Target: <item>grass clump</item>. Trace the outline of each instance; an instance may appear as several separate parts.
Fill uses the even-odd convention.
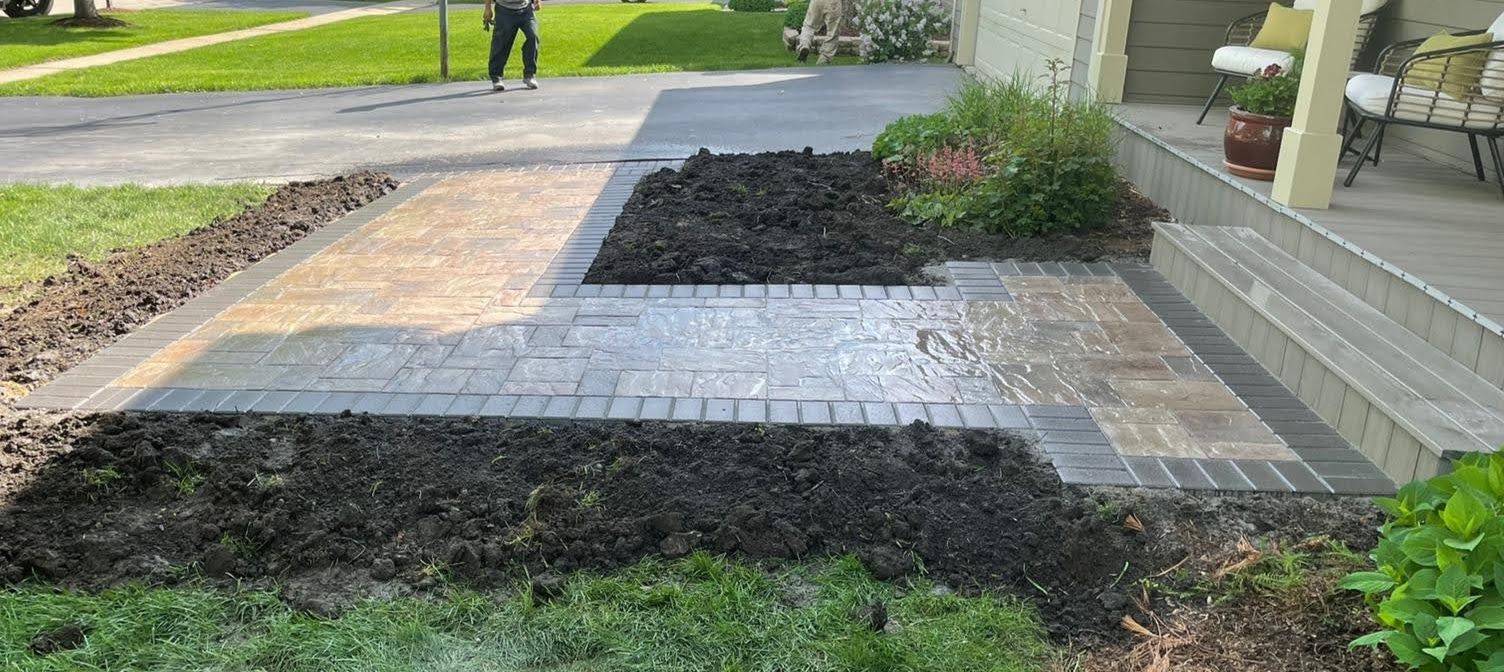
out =
[[[418,12],[353,19],[319,27],[253,38],[166,55],[69,72],[0,86],[0,95],[105,96],[172,92],[267,90],[439,82],[438,49],[432,13]],[[721,12],[712,5],[666,4],[548,6],[538,15],[545,44],[539,75],[545,77],[749,69],[799,65],[776,38],[782,18],[774,12]],[[480,30],[480,8],[451,10],[451,25],[475,27],[471,30],[454,30],[450,36],[452,79],[485,80],[490,34]]]
[[[1051,61],[1049,81],[1043,85],[1019,78],[998,82],[968,81],[940,113],[903,118],[886,128],[874,141],[873,154],[883,161],[903,193],[893,204],[908,221],[943,226],[964,226],[1019,237],[1095,228],[1107,222],[1117,198],[1112,119],[1103,106],[1070,99],[1064,63]]]
[[[126,19],[130,25],[116,28],[65,27],[53,25],[56,16],[41,16],[0,20],[0,70],[60,59],[83,56],[181,38],[232,31],[305,17],[307,13],[233,10],[142,10],[113,16]]]
[[[1007,672],[1045,669],[1055,656],[1031,610],[1013,599],[993,596],[963,597],[935,592],[925,583],[904,587],[874,581],[854,558],[808,564],[774,572],[702,554],[671,562],[652,560],[610,575],[576,574],[554,600],[533,601],[525,590],[511,597],[452,588],[441,599],[403,598],[367,601],[330,620],[292,613],[271,593],[130,587],[89,595],[29,586],[0,591],[0,667],[45,670],[98,669],[244,669],[321,672],[423,670],[778,670],[985,670]],[[66,624],[80,625],[88,634],[84,646],[39,658],[27,649],[34,634]],[[862,608],[882,603],[892,624],[886,632],[875,630]]]
[[[19,184],[0,186],[0,296],[7,290],[65,271],[69,254],[94,262],[116,249],[138,247],[183,234],[228,217],[263,201],[273,191],[270,187],[250,184],[149,187],[134,185],[106,187],[85,187]]]

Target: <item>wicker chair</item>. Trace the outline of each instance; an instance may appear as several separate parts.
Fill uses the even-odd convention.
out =
[[[1455,34],[1461,36],[1488,33],[1495,39],[1489,43],[1415,55],[1424,39],[1409,40],[1389,46],[1379,55],[1379,73],[1357,75],[1349,81],[1346,92],[1347,111],[1357,123],[1350,123],[1342,152],[1346,154],[1371,123],[1374,127],[1344,183],[1350,187],[1367,161],[1377,165],[1386,129],[1395,124],[1467,134],[1478,181],[1488,181],[1478,142],[1479,138],[1486,139],[1495,172],[1504,193],[1504,148],[1499,140],[1504,137],[1504,14],[1488,30]],[[1458,59],[1465,54],[1479,55],[1476,59]],[[1466,91],[1460,98],[1447,90]],[[1425,71],[1416,71],[1417,66],[1426,66]]]
[[[1221,76],[1198,117],[1197,124],[1201,124],[1232,77],[1253,78],[1272,64],[1287,69],[1293,64],[1294,56],[1286,52],[1249,46],[1262,28],[1268,13],[1264,11],[1235,20],[1228,28],[1223,46],[1214,53],[1212,63],[1213,71]],[[1364,0],[1357,38],[1352,57],[1352,66],[1356,70],[1378,22],[1380,12],[1389,0]],[[1294,9],[1314,9],[1319,0],[1295,0]]]

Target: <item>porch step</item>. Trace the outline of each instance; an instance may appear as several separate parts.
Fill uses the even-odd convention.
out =
[[[1399,482],[1432,476],[1444,469],[1445,457],[1468,452],[1490,452],[1504,445],[1504,392],[1250,228],[1157,224],[1153,258],[1155,267],[1345,438]]]

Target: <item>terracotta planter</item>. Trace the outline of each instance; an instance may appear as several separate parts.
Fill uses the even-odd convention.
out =
[[[1282,142],[1283,131],[1293,123],[1291,117],[1277,117],[1254,114],[1233,106],[1226,128],[1224,139],[1225,165],[1232,174],[1242,177],[1268,181],[1273,180]]]

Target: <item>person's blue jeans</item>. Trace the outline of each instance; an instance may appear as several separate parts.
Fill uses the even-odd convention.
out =
[[[514,45],[517,32],[521,31],[526,38],[522,46],[523,70],[524,79],[536,76],[539,46],[538,23],[534,10],[530,7],[519,10],[514,10],[499,6],[495,8],[495,17],[489,62],[489,77],[493,82],[502,78]]]

